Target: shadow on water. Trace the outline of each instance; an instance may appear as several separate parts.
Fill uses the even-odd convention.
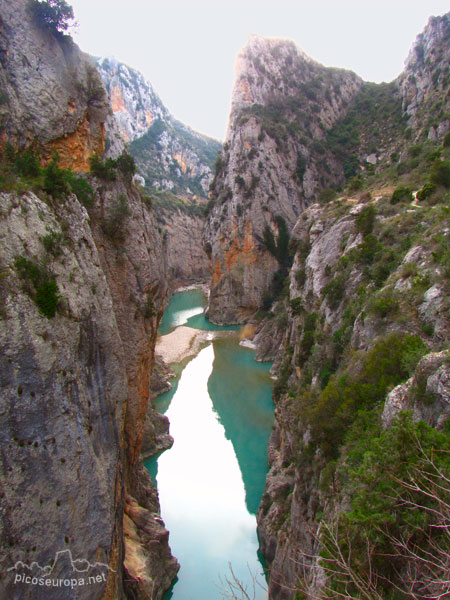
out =
[[[226,338],[213,341],[215,358],[212,372],[208,382],[208,391],[220,423],[224,426],[226,438],[232,442],[244,482],[247,510],[255,516],[264,490],[267,471],[267,446],[273,420],[273,412],[274,408],[271,395],[271,382],[269,378],[271,363],[257,363],[254,359],[254,352],[237,344],[235,339]]]

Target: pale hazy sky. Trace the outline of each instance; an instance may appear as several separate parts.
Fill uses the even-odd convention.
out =
[[[230,0],[221,2],[210,0],[70,0],[80,27],[73,37],[83,50],[97,56],[112,56],[141,71],[150,82],[174,116],[198,131],[223,140],[229,111],[234,62],[237,53],[251,33],[292,39],[311,57],[327,66],[349,68],[368,81],[391,81],[400,73],[410,48],[416,37],[423,29],[431,15],[441,15],[450,10],[450,0]]]

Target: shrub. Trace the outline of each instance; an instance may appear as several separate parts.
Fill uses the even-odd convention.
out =
[[[448,132],[445,136],[443,140],[443,147],[445,148],[449,148],[450,146],[450,132]]]
[[[314,445],[321,447],[328,458],[334,458],[339,454],[339,449],[350,427],[355,420],[359,411],[372,410],[385,396],[389,389],[408,378],[412,364],[408,359],[414,351],[416,361],[420,356],[420,347],[422,343],[417,335],[406,335],[401,337],[397,333],[393,333],[377,342],[367,353],[357,374],[346,374],[332,377],[322,392],[310,404],[307,399],[300,408],[305,414],[310,425]]]
[[[14,164],[16,171],[20,176],[32,178],[40,176],[41,170],[39,160],[37,155],[31,148],[27,148],[23,153],[18,153],[15,157]]]
[[[90,171],[92,174],[100,179],[107,181],[112,181],[116,179],[116,161],[110,158],[107,159],[103,162],[96,153],[89,159],[90,165]]]
[[[410,413],[401,412],[389,429],[378,431],[368,423],[368,427],[360,426],[354,437],[352,450],[342,473],[346,483],[344,494],[350,505],[348,512],[340,515],[337,525],[325,525],[322,539],[324,564],[334,564],[334,557],[344,557],[337,574],[330,572],[329,587],[333,590],[345,593],[345,597],[360,597],[358,590],[361,586],[371,590],[370,598],[405,598],[411,595],[409,590],[420,590],[416,597],[438,597],[444,589],[444,582],[448,577],[447,561],[436,561],[436,556],[448,557],[448,540],[444,524],[448,519],[449,493],[441,483],[449,478],[450,462],[448,453],[449,431],[437,431],[422,421],[415,424]],[[436,582],[430,595],[427,581]]]
[[[304,313],[304,308],[303,301],[301,297],[298,297],[290,301],[290,305],[292,312],[293,316],[297,316],[302,314],[303,311]]]
[[[298,358],[298,363],[301,367],[307,361],[311,354],[315,339],[315,333],[318,316],[317,313],[313,312],[314,313],[310,313],[306,316],[303,334],[300,344]]]
[[[376,217],[376,210],[372,204],[364,207],[361,212],[357,215],[355,220],[356,226],[358,232],[365,236],[372,233]]]
[[[30,296],[35,302],[40,312],[50,319],[55,315],[60,299],[57,284],[53,276],[43,267],[34,261],[17,255],[14,262],[15,267],[20,277],[33,285],[27,286],[26,290]]]
[[[72,7],[64,0],[31,0],[29,5],[33,17],[35,21],[39,26],[49,30],[55,35],[60,36],[69,29],[74,19],[74,15]]]
[[[436,185],[433,183],[426,183],[423,187],[422,189],[417,192],[417,200],[422,201],[428,198],[433,194],[436,189]]]
[[[60,232],[52,231],[46,235],[42,238],[42,242],[46,251],[56,257],[62,253],[61,244],[64,235]]]
[[[396,204],[400,202],[410,202],[414,199],[411,191],[407,186],[399,185],[394,191],[391,197],[390,204]]]
[[[398,302],[390,293],[386,292],[378,296],[373,299],[368,307],[370,312],[374,315],[384,319],[390,314],[395,313],[398,309]]]
[[[67,180],[67,176],[65,171],[59,168],[59,159],[57,155],[55,155],[50,163],[44,170],[44,182],[43,189],[49,194],[54,197],[59,197],[71,191]]]
[[[358,250],[359,254],[358,255],[359,261],[364,264],[371,264],[373,261],[376,253],[379,249],[379,244],[377,238],[372,233],[368,233],[364,238],[363,242],[359,245]]]
[[[450,188],[450,161],[435,160],[431,169],[430,174],[430,181],[435,184],[444,186],[446,188]]]
[[[298,153],[295,172],[294,173],[294,178],[301,182],[303,179],[304,174],[306,170],[306,160],[304,156],[300,153]]]
[[[68,171],[66,174],[66,180],[71,192],[75,194],[80,202],[87,207],[92,206],[94,199],[94,191],[90,185],[83,177],[79,177]]]
[[[35,300],[40,312],[50,319],[55,316],[59,301],[58,288],[55,279],[47,279],[38,284],[36,291],[36,296]]]
[[[337,193],[334,189],[330,188],[329,188],[322,190],[319,194],[318,199],[320,204],[326,204],[335,199],[337,195]]]
[[[127,199],[122,193],[112,204],[108,217],[105,218],[102,224],[102,228],[104,232],[111,240],[118,241],[124,241],[124,233],[125,219],[129,216],[130,212],[128,206]]]
[[[235,184],[240,187],[245,187],[245,181],[241,175],[239,175],[235,177]]]
[[[361,190],[363,186],[363,181],[360,177],[354,176],[349,181],[349,191],[351,192],[355,192]]]
[[[345,287],[347,278],[345,274],[339,274],[327,283],[322,289],[322,293],[324,297],[325,297],[330,308],[334,310],[339,306],[345,294]]]
[[[304,284],[306,280],[306,273],[305,269],[297,269],[295,273],[295,278],[297,285],[301,288]]]
[[[122,173],[125,179],[130,183],[133,176],[137,170],[134,158],[124,150],[121,155],[117,158],[115,162],[118,170]]]

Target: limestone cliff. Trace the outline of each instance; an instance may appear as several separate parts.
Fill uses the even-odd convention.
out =
[[[217,164],[212,190],[212,206],[205,230],[205,247],[212,257],[212,276],[209,315],[216,322],[239,322],[262,305],[264,293],[268,291],[279,265],[264,243],[264,232],[267,227],[276,237],[282,219],[290,232],[301,213],[321,189],[343,180],[342,167],[327,150],[324,144],[327,132],[343,114],[363,82],[353,73],[323,67],[308,57],[291,42],[264,39],[254,36],[238,56],[229,125],[225,145]]]
[[[418,140],[421,135],[425,135],[430,139],[442,139],[450,129],[449,111],[450,107],[450,98],[448,93],[449,77],[450,48],[448,44],[450,33],[450,14],[448,13],[442,17],[432,17],[424,30],[418,37],[408,56],[404,71],[398,80],[403,99],[403,108],[408,117],[408,125],[412,127]]]
[[[417,355],[441,349],[450,332],[450,324],[445,313],[448,278],[443,272],[438,246],[426,247],[428,235],[437,240],[449,224],[446,218],[438,226],[434,220],[446,212],[443,206],[403,206],[392,212],[387,198],[378,195],[375,200],[342,198],[338,206],[323,207],[315,204],[305,211],[293,231],[298,247],[290,274],[288,298],[277,303],[255,339],[260,349],[267,353],[267,335],[275,346],[271,358],[276,360],[276,424],[269,446],[270,471],[258,516],[262,552],[271,566],[270,598],[292,599],[296,594],[287,588],[305,591],[307,598],[322,597],[316,587],[317,564],[311,558],[320,552],[317,534],[323,517],[332,518],[340,510],[338,493],[324,483],[331,464],[346,460],[344,440],[351,429],[351,422],[370,396],[371,376],[381,381],[385,376],[380,363],[372,376],[365,367],[367,356],[380,361],[383,344],[387,344],[395,372],[390,376],[392,384],[406,380],[414,368],[414,357],[409,367],[395,355],[397,345],[417,344]],[[395,388],[387,398],[381,423],[387,426],[401,410],[412,409],[416,419],[424,419],[432,426],[442,426],[448,414],[447,397],[448,365],[440,354],[431,354],[419,363],[415,377],[424,386],[419,395],[406,394],[414,386],[414,379]],[[354,377],[366,385],[366,397],[346,408],[348,389],[344,383]],[[377,216],[371,233],[362,234],[358,218],[370,206]],[[408,238],[418,222],[428,223],[412,244]],[[367,241],[378,240],[374,256],[367,258]],[[374,400],[383,403],[389,387]],[[347,410],[353,411],[353,417],[345,417]],[[374,410],[374,423],[379,418]],[[391,238],[395,226],[396,239]]]
[[[60,167],[74,171],[86,170],[89,156],[104,151],[104,127],[109,111],[106,92],[93,63],[66,36],[56,35],[31,20],[26,0],[0,4],[1,137],[18,150],[25,145],[42,152],[42,164],[57,148],[61,162],[42,179],[35,165],[33,182],[6,166],[9,154],[2,151],[0,208],[1,251],[0,333],[3,351],[1,360],[2,398],[0,447],[2,458],[0,477],[1,598],[90,598],[161,598],[179,569],[168,545],[168,533],[160,519],[157,494],[140,459],[157,327],[168,292],[166,247],[150,205],[132,183],[118,173],[112,182],[89,177],[82,189],[92,188],[92,199],[70,194],[61,178],[69,176]],[[101,581],[75,589],[21,582],[20,575],[70,578],[87,560]]]
[[[95,153],[103,155],[105,141],[105,121],[107,117],[109,106],[106,92],[94,64],[88,56],[82,53],[68,36],[56,37],[47,29],[39,28],[30,16],[29,3],[24,1],[3,2],[0,11],[0,138],[3,144],[8,141],[22,146],[32,142],[41,149],[45,157],[50,158],[54,149],[59,152],[62,165],[81,171],[89,170],[88,158]]]
[[[128,144],[129,151],[135,158],[143,185],[151,200],[167,245],[169,276],[173,288],[199,281],[206,282],[209,277],[209,260],[202,246],[202,232],[205,213],[204,209],[212,178],[215,160],[221,144],[194,131],[174,119],[162,102],[149,82],[137,71],[112,58],[97,59],[98,68],[107,89],[115,120],[106,126],[108,152],[117,142],[117,137],[122,136]]]
[[[197,195],[207,197],[217,153],[221,146],[219,142],[193,131],[178,121],[171,115],[158,96],[152,86],[139,72],[112,58],[101,58],[96,61],[102,78],[107,88],[113,111],[123,137],[130,145],[130,152],[136,159],[140,174],[144,177],[146,185],[151,190],[168,190],[187,196]]]

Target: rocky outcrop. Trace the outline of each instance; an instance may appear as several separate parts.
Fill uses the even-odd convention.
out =
[[[0,313],[2,400],[0,446],[3,466],[0,475],[2,598],[63,598],[115,599],[128,597],[160,599],[179,569],[169,550],[167,531],[159,516],[158,495],[141,460],[146,415],[155,416],[148,408],[157,328],[168,294],[166,248],[154,214],[137,188],[119,175],[113,182],[88,178],[94,193],[94,202],[87,210],[74,195],[56,192],[54,197],[42,191],[9,192],[0,194],[2,243]],[[84,171],[90,154],[104,152],[104,124],[109,117],[106,92],[93,63],[66,37],[55,35],[30,21],[26,1],[18,0],[0,6],[1,27],[0,80],[4,99],[1,128],[4,141],[40,148],[46,156],[58,148],[61,167]],[[78,588],[24,582],[19,576],[29,573],[49,574],[62,580],[69,577],[87,560],[101,580]],[[147,440],[147,447],[164,437],[160,422],[155,420],[153,440]],[[31,188],[21,181],[20,190]]]
[[[430,139],[442,139],[450,129],[450,121],[448,117],[450,106],[450,98],[448,92],[449,81],[448,66],[450,59],[450,49],[448,42],[450,31],[450,12],[440,17],[431,17],[423,32],[418,36],[415,43],[410,52],[403,72],[398,81],[403,96],[403,109],[408,118],[408,124],[414,129],[416,140],[423,134]]]
[[[289,278],[289,298],[276,302],[255,339],[260,355],[275,358],[277,380],[274,391],[276,402],[276,421],[269,445],[269,471],[265,491],[258,514],[258,523],[262,552],[270,565],[269,598],[291,600],[301,582],[310,581],[309,597],[313,598],[314,578],[318,571],[313,559],[319,551],[318,537],[324,512],[330,518],[341,509],[336,489],[331,496],[324,493],[328,459],[314,437],[313,427],[323,427],[311,424],[311,405],[322,406],[333,399],[333,385],[347,377],[358,377],[366,358],[379,340],[394,344],[406,338],[414,349],[401,360],[414,362],[414,353],[442,347],[450,329],[441,294],[447,287],[432,251],[422,238],[417,238],[417,244],[406,251],[402,236],[407,235],[405,230],[384,249],[378,245],[378,258],[370,259],[367,267],[364,250],[371,239],[384,240],[392,219],[405,219],[409,209],[404,206],[399,214],[389,215],[384,199],[374,201],[363,195],[362,200],[341,197],[337,205],[321,206],[314,204],[302,214],[292,234],[298,247]],[[431,426],[441,428],[450,415],[448,401],[448,352],[431,352],[422,357],[409,381],[407,366],[402,366],[404,381],[387,395],[381,420],[384,427],[388,427],[401,410],[411,410],[415,420],[424,420]],[[362,234],[359,216],[372,205],[376,215],[371,234]],[[387,252],[396,259],[378,280],[376,273],[381,273],[387,258]],[[427,207],[418,209],[417,217],[426,212]],[[424,288],[417,285],[419,281],[427,282]],[[345,462],[345,445],[340,459]],[[374,279],[367,279],[369,267]],[[327,419],[334,419],[331,407]]]
[[[141,73],[110,57],[98,59],[97,64],[103,80],[107,88],[112,108],[122,136],[130,145],[130,151],[136,160],[140,173],[144,178],[147,187],[154,190],[169,190],[181,195],[207,197],[216,156],[221,146],[219,142],[195,132],[175,119],[163,104],[150,83],[146,81]]]
[[[2,196],[2,228],[5,247],[2,266],[4,279],[3,296],[2,345],[4,349],[2,397],[8,408],[2,415],[3,483],[2,565],[4,572],[18,561],[48,564],[59,550],[69,547],[74,557],[101,561],[114,569],[106,585],[80,592],[79,598],[122,598],[122,562],[136,546],[136,538],[130,550],[127,536],[122,556],[122,514],[125,488],[140,506],[136,531],[140,532],[142,515],[148,513],[146,522],[159,534],[141,539],[140,552],[145,556],[151,549],[152,557],[142,578],[161,591],[169,586],[178,568],[167,546],[167,533],[157,516],[159,509],[156,493],[140,461],[157,323],[162,312],[166,290],[161,240],[154,236],[156,229],[152,216],[143,207],[139,194],[128,191],[127,243],[120,247],[102,233],[99,212],[107,212],[117,190],[112,188],[99,193],[98,204],[89,217],[75,196],[54,210],[33,194]],[[41,314],[27,292],[29,282],[21,280],[14,265],[17,255],[44,265],[53,273],[61,297],[58,313],[51,321]],[[47,253],[42,241],[49,231],[62,236],[61,250],[55,257]],[[20,598],[39,598],[40,590],[20,588]],[[4,587],[13,598],[18,591],[11,578],[5,578]],[[154,541],[162,539],[166,543],[155,547]],[[59,590],[58,598],[67,597]]]
[[[141,73],[119,62],[113,57],[97,58],[97,66],[100,74],[106,86],[110,100],[111,107],[123,139],[128,143],[142,136],[150,127],[155,120],[165,120],[169,118],[169,113],[149,82],[145,80]]]
[[[173,289],[195,283],[205,283],[209,281],[210,263],[201,243],[204,224],[204,220],[200,214],[196,214],[191,211],[175,208],[168,211],[162,211],[159,215],[159,219],[163,219],[167,234],[166,238],[169,270],[171,285]]]
[[[414,420],[427,422],[431,426],[441,430],[450,415],[450,355],[448,351],[434,353],[424,356],[419,363],[412,378],[406,382],[394,388],[387,396],[382,415],[382,420],[384,427],[389,427],[400,411],[407,410],[413,411]]]
[[[273,277],[280,265],[265,243],[265,231],[268,227],[275,239],[279,234],[281,218],[291,232],[299,215],[324,187],[343,180],[342,168],[322,143],[326,137],[326,133],[343,114],[361,85],[360,79],[352,73],[323,67],[308,57],[291,42],[264,39],[254,36],[238,56],[229,125],[225,145],[218,163],[212,190],[213,207],[208,218],[204,237],[205,247],[211,256],[212,274],[209,314],[211,319],[220,323],[239,322],[262,305],[264,294],[269,291]]]
[[[59,152],[62,166],[81,171],[89,170],[88,158],[95,153],[102,155],[105,147],[105,127],[109,106],[106,92],[94,64],[88,56],[82,53],[68,36],[55,36],[47,29],[38,26],[33,20],[29,11],[29,3],[25,0],[3,3],[0,10],[0,137],[3,144],[8,141],[20,146],[33,144],[41,149],[45,157],[50,158],[55,150]]]

